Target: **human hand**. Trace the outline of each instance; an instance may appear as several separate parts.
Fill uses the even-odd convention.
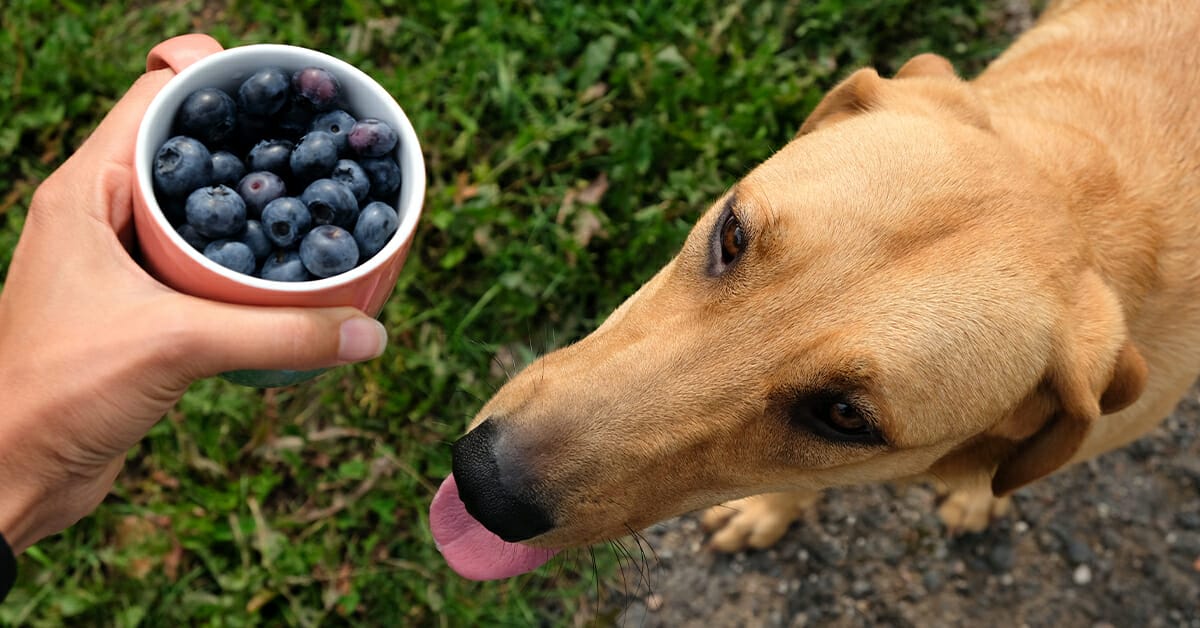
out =
[[[354,308],[311,309],[250,307],[217,303],[177,293],[153,279],[131,258],[134,138],[149,102],[174,73],[169,68],[146,73],[136,82],[80,149],[37,188],[0,297],[0,450],[0,532],[18,553],[42,537],[60,531],[92,511],[106,496],[129,450],[174,405],[193,380],[236,369],[314,369],[375,358],[384,350],[387,335],[382,325]]]

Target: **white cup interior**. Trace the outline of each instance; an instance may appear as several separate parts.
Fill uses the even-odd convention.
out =
[[[424,162],[416,134],[408,118],[392,96],[364,72],[341,60],[314,50],[286,45],[260,44],[233,48],[205,57],[186,68],[165,85],[149,106],[139,128],[135,150],[135,165],[138,185],[158,228],[196,263],[232,281],[262,290],[293,293],[316,291],[351,282],[372,272],[392,256],[412,236],[418,221],[425,193],[426,181]],[[357,267],[336,276],[303,282],[278,282],[242,274],[222,266],[206,258],[179,235],[164,214],[155,197],[152,178],[153,160],[160,146],[170,137],[176,112],[189,93],[204,87],[218,87],[235,96],[241,83],[254,72],[269,66],[280,67],[289,73],[311,66],[326,68],[338,78],[347,110],[357,118],[374,117],[387,123],[397,132],[399,139],[395,154],[402,176],[400,194],[394,203],[399,219],[398,230],[381,251]],[[288,195],[299,195],[297,190],[289,190]]]

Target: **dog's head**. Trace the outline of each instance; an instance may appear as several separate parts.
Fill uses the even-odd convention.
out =
[[[703,215],[676,257],[584,340],[540,358],[504,386],[485,406],[454,450],[454,478],[469,515],[504,539],[544,547],[578,546],[612,538],[676,514],[755,493],[908,478],[929,474],[989,478],[996,493],[1006,493],[1069,462],[1096,417],[1136,400],[1145,378],[1145,365],[1128,340],[1121,303],[1100,277],[1061,193],[994,133],[988,113],[945,60],[928,54],[910,61],[891,81],[863,69],[832,89],[789,144],[739,182]]]

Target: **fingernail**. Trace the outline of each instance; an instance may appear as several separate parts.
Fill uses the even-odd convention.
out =
[[[387,335],[384,326],[376,320],[368,318],[354,318],[343,322],[340,328],[340,340],[338,356],[339,360],[346,362],[355,362],[372,359],[381,355],[385,348],[387,340]]]

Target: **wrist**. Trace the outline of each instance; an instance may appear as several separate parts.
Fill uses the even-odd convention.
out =
[[[6,486],[0,493],[0,533],[11,548],[14,554],[20,554],[40,538],[36,521],[37,506],[42,500],[37,491],[26,484],[5,481]],[[0,465],[0,475],[9,475],[7,465]]]
[[[37,444],[30,441],[30,434],[42,434],[44,430],[21,429],[22,424],[30,417],[30,413],[24,411],[16,390],[0,390],[13,405],[5,409],[12,412],[6,417],[0,418],[0,487],[0,534],[4,537],[14,554],[19,554],[39,539],[38,509],[46,497],[45,483],[37,474],[36,457],[33,453],[37,448]]]

